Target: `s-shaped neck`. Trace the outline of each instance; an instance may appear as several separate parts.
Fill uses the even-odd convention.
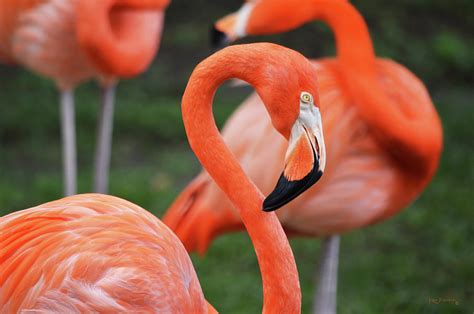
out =
[[[268,49],[264,48],[269,44],[256,44],[250,45],[235,46],[220,51],[198,65],[191,76],[182,100],[183,120],[190,145],[203,166],[236,207],[252,241],[258,260],[262,276],[264,300],[263,313],[299,313],[301,309],[301,294],[296,264],[289,243],[280,223],[274,213],[266,213],[262,211],[263,195],[247,176],[234,156],[227,147],[217,129],[212,112],[213,97],[218,87],[227,79],[236,78],[246,81],[252,85],[258,92],[263,85],[268,83],[262,70],[267,69],[271,59]]]

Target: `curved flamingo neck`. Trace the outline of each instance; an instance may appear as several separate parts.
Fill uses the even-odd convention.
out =
[[[247,44],[247,49],[241,49],[234,46],[232,52],[228,49],[222,50],[196,67],[190,79],[182,100],[183,119],[190,145],[203,166],[236,207],[252,241],[258,260],[262,276],[264,300],[263,313],[299,313],[301,305],[301,295],[297,270],[294,258],[286,236],[275,214],[262,212],[263,195],[245,174],[234,156],[227,147],[217,129],[212,112],[212,102],[216,90],[227,79],[236,78],[246,81],[255,87],[258,93],[261,85],[267,83],[262,80],[263,74],[259,73],[260,65],[266,61],[264,53],[251,51]]]
[[[336,44],[336,50],[339,61],[344,68],[364,76],[371,76],[375,75],[375,62],[376,58],[371,38],[366,24],[363,18],[360,14],[348,1],[340,0],[306,0],[312,2],[312,20],[324,20],[330,27],[334,33]]]
[[[165,0],[103,0],[99,1],[81,0],[77,2],[77,16],[76,35],[81,46],[91,61],[103,75],[111,77],[129,77],[134,76],[144,71],[152,61],[158,48],[163,20],[163,12],[169,1]]]
[[[337,50],[337,55],[343,77],[351,95],[359,109],[359,113],[372,129],[380,140],[381,144],[405,165],[422,173],[429,177],[433,175],[438,163],[442,142],[442,134],[440,121],[432,103],[427,101],[412,99],[420,104],[416,106],[403,106],[411,110],[410,114],[404,114],[400,107],[386,92],[382,87],[377,73],[376,58],[368,29],[363,17],[348,1],[340,0],[305,0],[312,2],[312,20],[319,19],[325,21],[334,32]]]

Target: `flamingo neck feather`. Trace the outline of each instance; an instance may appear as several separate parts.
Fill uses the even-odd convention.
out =
[[[263,313],[299,313],[301,306],[301,294],[296,264],[288,240],[275,213],[266,213],[262,211],[263,195],[245,173],[234,156],[224,142],[216,126],[212,112],[213,97],[218,87],[225,81],[232,78],[238,78],[251,84],[258,92],[261,85],[266,84],[260,65],[265,62],[265,51],[253,51],[246,49],[239,53],[232,53],[228,50],[221,51],[197,66],[190,79],[182,100],[183,120],[190,145],[203,166],[235,206],[239,213],[251,239],[256,253],[262,276],[264,302]]]
[[[94,65],[107,77],[132,77],[144,71],[151,63],[158,49],[163,21],[163,12],[169,0],[103,0],[99,1],[79,0],[76,7],[77,15],[76,34],[80,45]]]
[[[376,58],[368,29],[363,17],[348,1],[322,0],[307,0],[312,2],[312,20],[323,20],[330,26],[334,33],[337,51],[337,57],[341,66],[341,72],[348,90],[359,110],[360,115],[375,132],[375,136],[379,138],[381,144],[399,161],[410,168],[422,173],[426,173],[427,177],[431,177],[437,167],[442,144],[442,134],[440,121],[432,103],[429,98],[417,100],[420,104],[414,108],[410,114],[404,114],[400,107],[387,93],[382,86],[379,74],[376,65]]]

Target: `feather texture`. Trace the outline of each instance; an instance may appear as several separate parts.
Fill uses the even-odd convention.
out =
[[[3,313],[15,313],[21,310],[26,311],[65,313],[99,312],[207,313],[207,307],[200,285],[188,255],[176,236],[158,219],[140,207],[117,197],[94,194],[85,194],[70,197],[11,214],[1,218],[0,294]]]

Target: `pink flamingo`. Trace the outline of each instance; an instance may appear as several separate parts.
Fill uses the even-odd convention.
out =
[[[324,157],[321,120],[319,114],[316,75],[308,60],[295,51],[274,44],[254,44],[229,47],[213,55],[198,65],[192,74],[182,100],[183,119],[190,145],[203,165],[235,206],[240,214],[254,245],[263,280],[264,313],[301,313],[301,294],[295,261],[286,236],[275,214],[262,211],[270,206],[275,209],[275,200],[283,203],[300,194],[317,180],[324,167],[319,163]],[[1,311],[14,313],[23,311],[71,313],[76,312],[101,312],[216,313],[205,300],[200,285],[188,255],[178,238],[158,219],[138,206],[116,197],[97,194],[85,194],[65,198],[11,214],[0,218],[0,295]],[[212,102],[215,91],[224,81],[233,78],[239,78],[253,85],[261,97],[276,130],[295,145],[288,148],[289,157],[283,172],[296,176],[309,165],[309,177],[281,180],[270,198],[264,199],[262,194],[247,176],[225,144],[216,127],[212,113]]]
[[[325,121],[324,132],[327,142],[327,169],[320,183],[278,211],[278,216],[286,231],[291,235],[325,237],[315,308],[317,313],[334,313],[336,308],[337,273],[339,243],[338,234],[385,220],[402,210],[419,195],[431,180],[438,166],[442,145],[442,129],[438,115],[422,82],[404,67],[392,61],[376,58],[368,30],[363,18],[349,2],[332,0],[261,0],[245,2],[239,11],[218,20],[214,34],[216,43],[228,43],[243,36],[281,33],[314,20],[322,20],[329,24],[335,35],[337,47],[337,58],[317,60],[313,62],[320,84],[321,112]],[[242,229],[242,222],[224,194],[209,178],[207,172],[202,172],[181,194],[165,215],[164,220],[178,235],[188,250],[204,253],[212,240],[223,233]],[[279,165],[285,158],[286,142],[270,126],[270,120],[261,108],[259,95],[254,94],[243,103],[224,127],[223,137],[244,166],[245,170],[264,193],[272,192],[274,180],[279,176]]]
[[[162,28],[164,12],[169,0],[103,0],[99,1],[81,0],[44,0],[1,0],[0,5],[0,61],[19,63],[39,74],[53,79],[61,92],[60,102],[63,149],[64,191],[66,195],[76,194],[76,178],[77,174],[75,132],[74,104],[73,89],[81,82],[94,78],[99,80],[103,88],[101,112],[98,127],[98,137],[95,161],[94,190],[103,193],[107,193],[113,121],[115,86],[117,77],[125,78],[134,76],[142,72],[148,67],[157,51]]]

